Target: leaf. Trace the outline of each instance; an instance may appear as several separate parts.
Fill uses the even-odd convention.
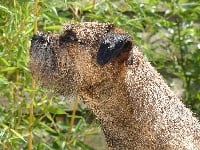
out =
[[[6,66],[10,66],[9,65],[8,61],[4,58],[0,58],[0,63]]]
[[[0,72],[13,72],[19,68],[17,67],[8,67],[6,68],[1,70]]]
[[[61,28],[61,26],[57,25],[52,25],[54,26],[50,26],[44,27],[44,30],[60,30]]]
[[[66,113],[63,109],[53,106],[49,106],[48,108],[47,106],[47,111],[54,114],[66,114]]]
[[[9,84],[8,80],[6,78],[2,76],[0,76],[0,87],[1,85],[5,85]]]
[[[12,13],[7,7],[0,5],[0,9],[10,14],[11,16],[12,14]]]
[[[46,130],[54,134],[58,133],[56,131],[56,130],[53,129],[48,125],[42,122],[38,123],[46,129],[44,130]]]
[[[79,140],[78,139],[76,143],[77,145],[78,146],[83,149],[86,150],[95,150],[93,148],[87,145],[83,142]]]
[[[27,142],[22,135],[15,131],[16,130],[10,129],[17,137],[21,139],[25,142]]]

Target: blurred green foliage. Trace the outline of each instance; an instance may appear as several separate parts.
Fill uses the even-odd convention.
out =
[[[30,40],[33,34],[34,27],[33,20],[38,19],[38,30],[58,32],[64,22],[78,22],[89,21],[110,22],[124,29],[132,35],[135,44],[140,46],[151,62],[164,77],[168,83],[172,88],[181,83],[178,90],[182,90],[183,101],[198,116],[200,116],[200,19],[200,2],[193,0],[176,0],[172,1],[168,0],[144,0],[140,1],[132,0],[92,0],[94,1],[85,0],[81,1],[77,0],[39,1],[37,10],[39,16],[35,16],[34,0],[0,0],[0,99],[0,146],[4,149],[28,149],[29,130],[33,132],[33,149],[93,149],[88,144],[84,143],[84,139],[89,135],[98,133],[98,128],[96,124],[87,124],[84,117],[86,110],[79,107],[80,114],[75,116],[76,120],[72,132],[68,135],[69,124],[71,116],[69,112],[69,105],[66,104],[66,100],[59,97],[53,96],[41,88],[32,86],[32,79],[28,65]],[[32,101],[34,108],[34,114],[33,123],[30,124],[29,117],[29,108]],[[66,141],[67,136],[71,137],[71,141]],[[174,79],[181,81],[175,84]]]

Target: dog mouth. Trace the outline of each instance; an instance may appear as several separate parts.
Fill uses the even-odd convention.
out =
[[[57,66],[56,63],[56,57],[55,53],[56,47],[56,37],[51,35],[50,33],[43,33],[41,32],[34,35],[33,36],[31,41],[30,52],[30,68],[31,72],[34,77],[35,78],[41,81],[44,81],[51,77],[56,71]]]

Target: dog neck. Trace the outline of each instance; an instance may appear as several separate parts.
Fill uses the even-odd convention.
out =
[[[131,149],[134,147],[137,149],[169,149],[167,148],[176,149],[184,148],[191,149],[197,149],[198,141],[200,138],[200,127],[197,120],[193,117],[191,112],[184,105],[175,95],[170,89],[160,75],[150,64],[145,57],[140,57],[142,56],[139,51],[135,51],[133,56],[131,56],[132,61],[131,65],[127,65],[125,69],[125,76],[121,76],[120,78],[113,81],[108,81],[97,86],[95,86],[85,90],[82,96],[89,109],[91,109],[100,121],[102,127],[105,134],[108,146],[112,149]],[[107,82],[113,82],[112,84],[108,84]],[[177,140],[179,141],[177,146]]]

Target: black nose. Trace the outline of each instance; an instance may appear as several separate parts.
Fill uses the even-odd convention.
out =
[[[41,35],[34,34],[31,41],[35,41],[44,42],[45,40],[45,38]]]

